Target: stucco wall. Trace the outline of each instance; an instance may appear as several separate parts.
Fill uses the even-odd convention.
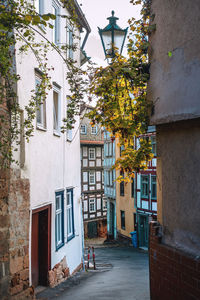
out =
[[[163,241],[167,244],[185,250],[190,253],[200,255],[200,220],[199,216],[200,206],[200,202],[199,198],[200,192],[200,162],[199,158],[200,152],[200,119],[195,120],[184,121],[168,125],[163,125],[157,126],[157,130],[158,164],[158,187],[159,195],[158,202],[163,204],[158,206],[159,210],[158,219],[164,227],[164,236]]]
[[[79,124],[79,117],[72,132],[72,141],[67,141],[67,134],[55,135],[53,129],[53,90],[49,90],[46,101],[46,130],[40,130],[36,129],[36,120],[33,124],[35,128],[33,137],[31,137],[30,142],[25,144],[25,163],[22,169],[22,177],[30,179],[30,210],[36,209],[48,204],[52,204],[51,235],[51,269],[66,256],[67,262],[71,274],[81,262],[82,251],[81,208],[81,204],[80,197],[81,193],[80,176],[80,147]],[[64,207],[66,207],[66,189],[74,187],[74,214],[75,236],[71,241],[67,242],[67,219],[66,208],[64,211],[64,246],[56,252],[55,233],[55,191],[64,190]],[[18,84],[18,96],[20,107],[23,109],[30,99],[30,91],[35,88],[35,70],[38,66],[38,62],[31,51],[26,55],[17,53],[17,72],[22,77]],[[69,86],[66,80],[67,67],[60,55],[55,51],[49,51],[48,54],[49,65],[55,68],[49,71],[51,83],[56,82],[60,87],[60,120],[65,119],[67,109],[66,96],[69,92]],[[60,42],[66,44],[66,18],[60,18]],[[52,11],[52,3],[45,0],[45,13]],[[80,53],[78,49],[74,54],[74,58],[80,65]],[[46,29],[46,37],[52,41],[52,29]],[[61,16],[67,13],[65,8],[60,7]],[[40,36],[36,34],[36,39],[41,40]]]
[[[116,208],[117,228],[117,232],[121,234],[130,238],[131,237],[130,232],[131,232],[135,230],[134,225],[134,213],[136,213],[136,209],[133,196],[132,198],[131,195],[131,183],[124,183],[124,196],[120,196],[120,183],[116,181]],[[121,229],[121,210],[126,212],[125,213],[125,229]],[[116,148],[116,158],[117,160],[120,156],[120,148],[118,145]],[[121,175],[120,174],[120,170],[116,171],[116,178]],[[116,143],[117,145],[117,140]]]
[[[200,116],[200,107],[199,102],[200,86],[199,82],[200,74],[200,24],[199,20],[200,10],[200,0],[166,0],[162,1],[158,0],[152,0],[152,12],[155,16],[154,22],[156,25],[156,31],[151,35],[150,40],[151,45],[150,54],[151,65],[150,72],[149,91],[148,95],[150,100],[154,102],[154,113],[151,118],[151,124],[160,124],[178,120],[191,119]],[[168,54],[169,50],[173,54],[170,58]]]

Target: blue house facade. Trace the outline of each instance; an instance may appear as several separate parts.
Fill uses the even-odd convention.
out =
[[[149,222],[157,219],[157,196],[156,163],[156,137],[155,126],[149,126],[146,134],[137,139],[137,148],[141,147],[140,146],[140,138],[146,138],[150,139],[152,146],[152,150],[154,157],[149,163],[147,170],[142,170],[136,174],[136,182],[135,191],[137,214],[137,226],[138,242],[138,246],[147,248],[149,239],[148,234],[149,236]]]
[[[115,239],[117,238],[117,234],[116,213],[116,185],[115,181],[116,177],[116,171],[111,169],[115,162],[115,141],[111,140],[110,136],[110,132],[104,131],[104,193],[105,197],[107,200],[107,231],[108,239]]]

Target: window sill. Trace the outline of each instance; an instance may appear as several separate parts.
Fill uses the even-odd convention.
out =
[[[54,131],[53,134],[55,136],[60,137],[61,136],[60,132]]]
[[[63,243],[57,246],[56,247],[56,252],[61,248],[64,246],[64,241]]]
[[[46,132],[47,130],[47,128],[46,128],[41,125],[37,124],[36,127],[36,129],[42,131]]]
[[[75,234],[74,234],[69,237],[67,237],[67,242],[71,241],[75,236]]]

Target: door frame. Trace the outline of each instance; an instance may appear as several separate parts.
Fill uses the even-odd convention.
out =
[[[47,266],[49,271],[51,268],[51,219],[52,209],[52,205],[50,204],[32,210],[32,215],[40,212],[46,210],[48,210],[48,254],[47,252],[48,257],[48,261]],[[31,257],[32,255],[32,227],[31,229]],[[32,280],[32,257],[31,259],[31,282]]]

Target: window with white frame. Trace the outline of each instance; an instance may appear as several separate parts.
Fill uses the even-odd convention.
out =
[[[64,192],[62,191],[60,192],[56,192],[55,197],[55,218],[55,234],[56,246],[56,250],[63,246],[64,242]]]
[[[74,39],[73,35],[73,31],[72,27],[68,24],[67,25],[67,58],[72,59],[73,59],[73,44],[74,40],[72,39]]]
[[[90,200],[89,198],[89,209],[90,213],[95,212],[96,212],[96,202],[95,198],[91,198]]]
[[[87,132],[87,126],[85,125],[81,125],[81,134],[86,134]]]
[[[151,178],[151,199],[156,200],[157,198],[157,186],[156,179],[156,175],[152,175]]]
[[[107,200],[104,199],[103,202],[103,210],[107,210]]]
[[[40,97],[40,93],[41,77],[38,76],[40,75],[36,75],[35,81],[36,89],[36,97],[37,105],[36,118],[37,128],[40,128],[45,129],[46,127],[46,101],[44,98],[43,101]]]
[[[59,42],[59,38],[60,38],[59,36],[60,22],[59,9],[60,11],[59,4],[56,2],[58,1],[53,0],[52,3],[52,12],[56,17],[54,21],[53,19],[53,30],[52,28],[53,34],[53,43],[58,44]]]
[[[53,88],[53,127],[54,133],[60,134],[60,91],[55,85]]]
[[[149,176],[147,175],[141,175],[141,197],[144,198],[148,198],[149,196]]]
[[[91,127],[91,134],[96,135],[97,133],[97,126],[95,125]]]
[[[102,184],[104,184],[104,171],[102,171]]]
[[[89,184],[92,184],[90,185],[95,184],[95,171],[89,171]]]
[[[95,158],[95,148],[89,148],[89,158],[90,160],[94,160]]]
[[[67,206],[67,239],[68,241],[72,239],[74,236],[74,220],[73,203],[73,189],[67,189]]]

